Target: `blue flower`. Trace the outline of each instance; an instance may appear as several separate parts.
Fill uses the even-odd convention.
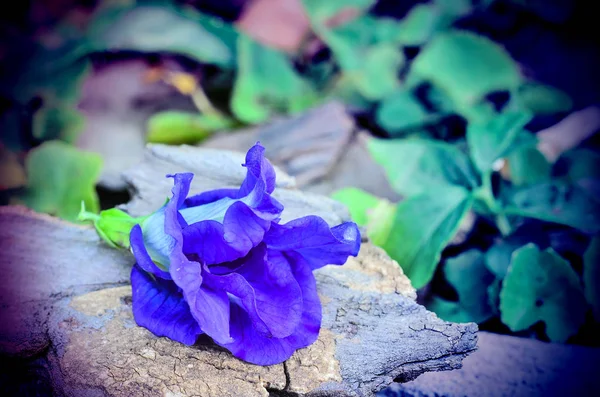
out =
[[[154,333],[188,345],[194,344],[199,336],[204,333],[242,360],[261,365],[280,363],[290,357],[295,350],[310,345],[317,339],[321,323],[321,308],[312,271],[328,264],[343,264],[350,255],[357,256],[360,246],[360,235],[356,224],[349,222],[330,228],[324,220],[316,216],[306,216],[281,225],[279,221],[284,206],[271,196],[275,186],[275,171],[264,156],[264,149],[258,142],[246,155],[247,176],[239,189],[220,189],[206,192],[187,198],[193,174],[185,173],[170,175],[174,180],[171,199],[160,209],[131,230],[130,241],[136,262],[131,274],[134,317],[137,323]]]

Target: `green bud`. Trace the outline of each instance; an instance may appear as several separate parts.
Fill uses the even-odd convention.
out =
[[[139,224],[148,217],[132,217],[124,211],[114,208],[102,211],[98,214],[92,213],[85,210],[84,202],[82,202],[81,210],[78,216],[78,220],[83,221],[92,221],[95,227],[97,232],[102,239],[113,248],[123,248],[129,250],[130,246],[129,236],[132,228],[137,224]]]

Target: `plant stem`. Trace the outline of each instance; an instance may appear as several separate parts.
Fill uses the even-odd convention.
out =
[[[221,115],[221,112],[213,106],[208,97],[199,83],[196,89],[192,94],[191,97],[194,104],[198,110],[205,114],[214,114]]]
[[[508,236],[511,232],[512,231],[512,227],[505,213],[498,213],[496,216],[496,221],[498,228],[500,231],[503,237],[504,237]]]
[[[488,208],[495,216],[496,225],[503,236],[508,236],[511,232],[512,228],[508,219],[494,196],[492,185],[492,171],[485,173],[482,177],[482,186],[475,192],[476,196],[486,204]]]

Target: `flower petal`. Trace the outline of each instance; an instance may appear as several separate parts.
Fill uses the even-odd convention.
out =
[[[225,343],[231,340],[229,332],[229,300],[225,291],[216,291],[202,285],[202,267],[200,263],[189,260],[183,252],[183,236],[178,209],[189,191],[189,187],[193,174],[174,174],[173,198],[165,206],[165,218],[164,231],[175,240],[175,244],[170,254],[170,273],[174,282],[182,289],[185,299],[189,305],[191,313],[198,322],[202,330],[216,341]]]
[[[133,266],[131,274],[133,312],[135,320],[138,325],[146,328],[158,336],[165,336],[173,340],[189,345],[194,344],[197,338],[202,332],[197,322],[190,313],[190,308],[173,282],[159,279],[154,279],[148,274],[141,270],[138,266]]]
[[[264,156],[265,148],[258,142],[247,152],[244,166],[247,167],[247,175],[239,190],[238,197],[240,198],[248,195],[255,188],[255,184],[260,180],[264,181],[265,191],[270,194],[275,188],[276,174],[274,169],[268,160]]]
[[[218,222],[209,220],[195,223],[183,229],[183,251],[187,256],[196,255],[201,262],[210,265],[225,262],[231,262],[245,255],[245,253],[241,252],[230,246],[224,237],[224,225]]]
[[[281,262],[271,263],[267,258],[265,245],[261,244],[239,262],[244,263],[232,273],[220,275],[211,275],[205,274],[205,283],[216,289],[223,290],[238,298],[246,311],[258,332],[277,338],[286,337],[293,333],[300,321],[302,313],[302,299],[301,290],[287,262]]]
[[[268,255],[274,266],[278,266],[285,262],[292,264],[293,275],[300,285],[303,304],[303,312],[301,321],[293,334],[284,338],[269,337],[258,332],[247,312],[238,303],[232,303],[231,314],[231,332],[234,342],[220,345],[232,352],[234,356],[257,365],[271,365],[280,363],[288,359],[297,349],[305,347],[313,343],[318,337],[321,321],[321,306],[316,289],[316,282],[308,264],[300,255],[292,254],[292,258],[288,258],[282,253],[269,251]]]
[[[184,202],[184,208],[197,206],[214,202],[219,200],[223,198],[229,198],[233,199],[237,198],[238,193],[239,189],[231,188],[224,189],[218,189],[204,192],[187,198]]]
[[[340,265],[346,262],[349,255],[356,256],[360,248],[361,238],[357,225],[351,222],[347,222],[332,228],[321,218],[317,216],[308,216],[290,221],[283,225],[273,223],[269,231],[265,236],[264,241],[269,248],[281,251],[293,251],[301,254],[313,270],[320,268],[328,264],[336,264]]]
[[[130,235],[130,245],[137,264],[145,271],[163,279],[172,280],[169,272],[162,270],[154,263],[145,247],[141,226],[136,224],[132,229]]]

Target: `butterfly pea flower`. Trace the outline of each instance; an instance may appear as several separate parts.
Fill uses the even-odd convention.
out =
[[[193,173],[180,173],[167,176],[173,179],[172,196],[164,206],[130,229],[130,246],[136,260],[131,275],[134,317],[137,324],[160,336],[188,345],[194,344],[203,333],[241,360],[260,365],[276,364],[286,360],[298,349],[310,345],[317,339],[321,324],[322,311],[313,271],[328,264],[343,265],[350,256],[358,255],[361,238],[356,224],[349,222],[331,227],[319,216],[307,216],[284,223],[279,222],[284,208],[271,194],[275,188],[275,171],[264,155],[264,149],[258,142],[247,153],[244,165],[248,174],[239,188],[214,190],[188,197]]]

